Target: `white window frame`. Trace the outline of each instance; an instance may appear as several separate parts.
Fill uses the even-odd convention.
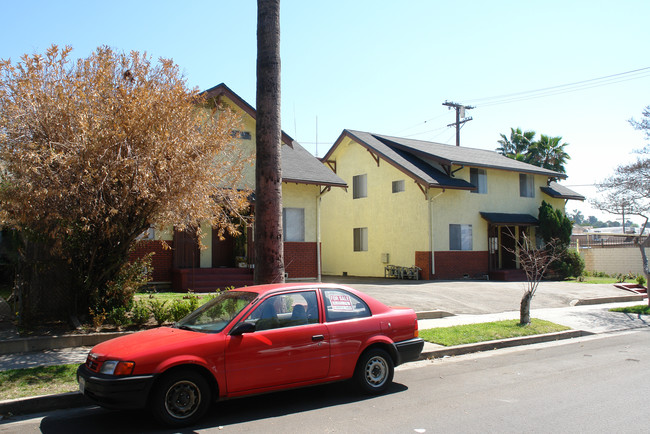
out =
[[[283,241],[288,242],[305,242],[305,212],[304,208],[287,208],[283,208]]]
[[[472,225],[464,224],[449,224],[449,251],[473,251],[473,246]]]
[[[487,172],[485,169],[475,168],[470,168],[470,183],[478,188],[471,193],[483,194],[487,194]]]
[[[368,227],[362,227],[360,228],[353,228],[353,251],[357,252],[361,252],[368,251]]]
[[[363,174],[359,175],[353,176],[353,199],[363,198],[367,197],[367,174]]]
[[[525,174],[521,173],[523,174],[519,174],[520,197],[535,198],[534,180],[534,176],[531,174]]]
[[[404,192],[405,190],[405,180],[401,179],[403,180],[397,180],[392,182],[392,193],[397,193]]]

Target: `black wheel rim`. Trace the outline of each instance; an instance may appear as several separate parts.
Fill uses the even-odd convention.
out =
[[[173,384],[167,391],[165,398],[165,408],[169,415],[177,419],[187,419],[196,413],[201,402],[201,392],[198,386],[193,382],[186,380],[182,380]]]

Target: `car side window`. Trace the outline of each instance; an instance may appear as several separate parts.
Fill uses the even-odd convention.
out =
[[[279,294],[265,299],[249,316],[245,322],[255,323],[256,331],[318,323],[319,322],[317,297],[315,291],[303,291],[299,292]]]
[[[323,292],[326,311],[326,320],[330,322],[368,317],[372,315],[366,303],[358,297],[346,291],[331,289],[325,289]]]

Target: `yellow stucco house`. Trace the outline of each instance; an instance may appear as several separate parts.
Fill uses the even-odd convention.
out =
[[[472,278],[490,276],[495,279],[507,278],[508,272],[520,268],[512,251],[515,243],[509,232],[517,236],[525,229],[533,237],[539,208],[543,200],[564,211],[566,200],[584,200],[583,196],[560,185],[556,180],[565,179],[566,175],[508,158],[495,152],[348,130],[344,130],[322,161],[352,188],[336,189],[323,198],[322,219],[322,272],[326,275],[375,276],[384,277],[387,265],[421,268],[420,279]]]
[[[142,256],[152,251],[156,253],[153,258],[153,281],[160,284],[170,283],[174,290],[212,291],[227,286],[240,286],[253,284],[254,250],[253,230],[250,226],[237,239],[225,233],[225,240],[221,240],[208,224],[201,227],[203,235],[202,243],[206,248],[200,249],[194,232],[164,231],[152,233],[150,239],[139,242],[133,256]],[[321,200],[333,187],[346,188],[346,183],[307,151],[297,142],[282,132],[282,183],[285,273],[288,279],[319,279],[321,274],[320,263],[320,216]],[[241,130],[231,132],[246,155],[254,155],[256,147],[255,126],[256,110],[223,83],[202,92],[207,99],[229,107],[241,116]],[[239,188],[255,191],[255,170],[252,164],[246,168],[243,184]],[[254,214],[255,202],[251,194],[251,213]],[[163,249],[163,240],[173,248]]]

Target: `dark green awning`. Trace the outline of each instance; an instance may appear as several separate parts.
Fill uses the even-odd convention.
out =
[[[490,224],[500,226],[534,226],[539,225],[538,219],[529,214],[507,213],[480,212],[481,217],[488,221]]]

